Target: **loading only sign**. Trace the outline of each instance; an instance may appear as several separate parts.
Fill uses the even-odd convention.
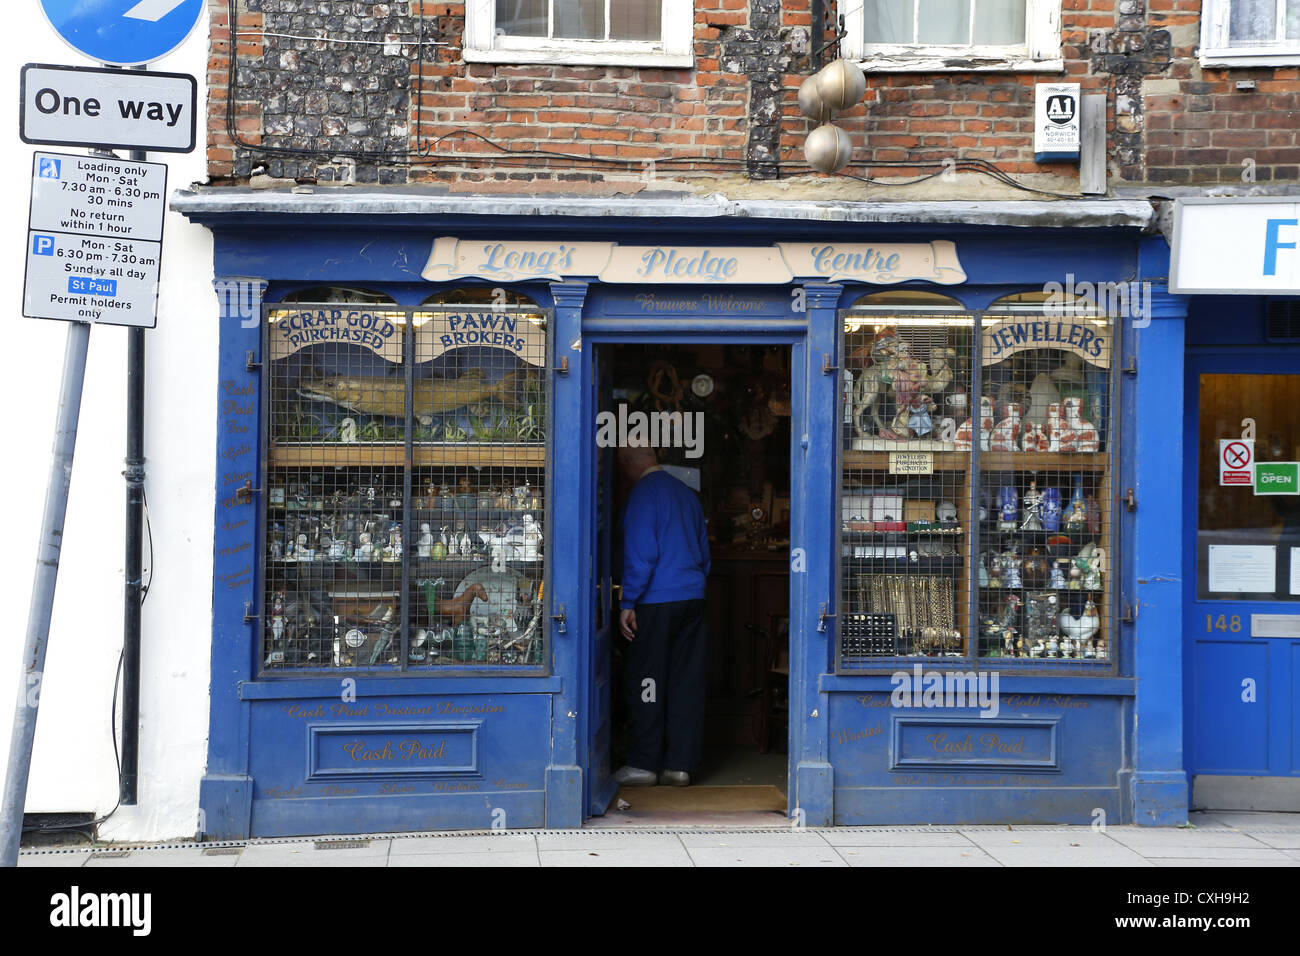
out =
[[[153,328],[156,320],[167,169],[165,165],[99,157],[37,152],[34,157],[23,315],[30,317]]]

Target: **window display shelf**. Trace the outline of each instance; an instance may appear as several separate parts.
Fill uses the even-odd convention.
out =
[[[405,450],[402,444],[355,443],[336,445],[272,445],[268,453],[268,467],[317,467],[324,465],[343,467],[401,467],[405,462]],[[545,465],[545,446],[539,443],[500,445],[477,445],[468,442],[442,445],[414,445],[413,460],[416,466],[447,467],[517,467],[540,468]]]
[[[1108,467],[1109,453],[1074,453],[981,451],[980,456],[981,469],[987,471],[1036,471],[1049,470],[1077,472],[1102,472]],[[871,470],[888,471],[890,464],[889,451],[859,451],[847,450],[843,452],[842,466],[844,471]],[[970,452],[916,452],[901,443],[896,453],[913,454],[933,454],[934,471],[966,471],[970,464]]]

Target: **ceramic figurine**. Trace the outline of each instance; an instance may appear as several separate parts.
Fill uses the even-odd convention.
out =
[[[284,591],[277,592],[273,603],[271,623],[272,637],[274,641],[280,641],[283,637],[285,626],[284,603]]]
[[[327,552],[330,560],[334,561],[338,561],[343,559],[345,555],[346,543],[345,539],[336,537],[329,541]]]
[[[402,558],[402,539],[400,526],[395,524],[390,528],[387,545],[383,548],[383,560],[389,562],[400,562]]]
[[[434,540],[429,523],[421,523],[420,528],[421,534],[417,542],[417,557],[422,558],[431,558]]]
[[[1100,619],[1095,605],[1090,598],[1086,603],[1083,614],[1076,618],[1067,611],[1061,613],[1059,619],[1061,631],[1075,639],[1076,643],[1086,642],[1100,630]]]
[[[1049,441],[1046,430],[1043,425],[1035,422],[1025,424],[1022,447],[1025,452],[1046,452],[1049,448]]]
[[[1012,589],[1018,589],[1022,587],[1021,562],[1014,548],[1004,555],[1005,579],[1005,587]]]
[[[991,440],[991,450],[996,451],[1018,451],[1022,427],[1021,422],[1021,406],[1017,403],[1009,403],[1003,406],[1003,419],[993,430]]]
[[[990,586],[990,579],[988,570],[985,561],[985,555],[981,552],[978,567],[978,585],[982,588],[986,588]]]
[[[1046,429],[1048,441],[1048,451],[1054,453],[1071,450],[1062,447],[1061,441],[1063,432],[1063,421],[1061,405],[1057,403],[1053,403],[1048,406],[1047,413],[1047,424]]]
[[[1061,656],[1067,658],[1073,658],[1075,650],[1075,643],[1068,634],[1060,643]]]
[[[1052,564],[1049,576],[1048,587],[1055,589],[1066,589],[1067,586],[1064,572],[1062,568],[1060,559]]]
[[[1060,646],[1057,634],[1054,633],[1049,636],[1045,646],[1046,657],[1055,657],[1059,656]]]
[[[1041,520],[1043,530],[1051,532],[1059,531],[1061,516],[1061,497],[1059,488],[1047,488],[1042,492],[1041,507]]]
[[[1003,582],[1004,562],[1003,556],[995,552],[989,553],[988,580],[988,586],[994,588],[1000,588],[1004,586]]]
[[[359,545],[354,553],[354,560],[361,562],[365,562],[372,561],[374,556],[374,547],[372,543],[372,535],[368,532],[361,532],[359,536]]]
[[[1014,633],[1007,633],[1003,635],[1003,643],[1004,655],[1010,657],[1016,656],[1016,645]]]
[[[278,538],[272,540],[270,546],[270,556],[272,560],[281,560],[284,556],[284,548],[282,543]]]
[[[1060,394],[1049,373],[1039,373],[1033,380],[1029,390],[1029,406],[1025,413],[1025,420],[1040,425],[1045,425],[1048,419],[1048,413],[1051,406],[1060,402]]]
[[[355,443],[357,440],[357,428],[355,420],[350,417],[341,420],[339,427],[339,433],[340,441],[344,443]]]
[[[371,486],[366,489],[366,498],[369,503],[375,501],[376,495],[375,487]]]
[[[542,541],[541,527],[530,513],[523,515],[523,540],[522,559],[526,561],[535,561],[539,559]]]
[[[1004,485],[999,489],[998,500],[998,510],[999,516],[998,531],[1015,531],[1017,527],[1018,517],[1017,496],[1014,488],[1009,485]]]
[[[471,539],[467,532],[462,532],[459,541],[459,552],[462,557],[471,557],[473,553],[473,547]]]
[[[1066,519],[1066,528],[1072,533],[1081,532],[1086,528],[1087,520],[1087,510],[1082,491],[1082,479],[1076,478]]]
[[[1024,511],[1024,517],[1020,526],[1021,530],[1030,531],[1037,531],[1042,530],[1042,513],[1043,495],[1037,490],[1036,481],[1031,481],[1030,487],[1026,492],[1023,499]]]
[[[989,397],[982,397],[980,404],[981,434],[980,438],[981,450],[988,451],[990,437],[993,431],[994,419],[994,412],[993,399]],[[963,424],[959,426],[956,435],[956,450],[971,450],[973,438],[973,419],[967,419]]]
[[[295,559],[298,561],[313,561],[315,558],[315,550],[307,547],[308,538],[305,533],[301,533],[297,536],[295,550]]]
[[[1043,656],[1045,652],[1045,646],[1043,641],[1039,639],[1030,647],[1029,656],[1032,658],[1039,658]]]
[[[1076,396],[1064,399],[1064,405],[1065,425],[1067,430],[1072,433],[1075,451],[1082,453],[1094,453],[1098,451],[1099,445],[1098,433],[1094,425],[1082,418],[1082,399]]]
[[[1022,574],[1026,587],[1034,589],[1043,587],[1047,577],[1047,562],[1038,548],[1034,548],[1032,552],[1022,561]]]

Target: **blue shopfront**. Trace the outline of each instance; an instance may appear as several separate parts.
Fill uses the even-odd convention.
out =
[[[1177,208],[1171,281],[1188,296],[1182,468],[1185,551],[1182,562],[1185,635],[1185,753],[1193,809],[1300,812],[1300,517],[1300,304],[1299,207],[1293,198],[1273,197],[1224,200],[1181,200]]]
[[[1180,822],[1185,819],[1179,505],[1167,491],[1182,438],[1156,410],[1183,374],[1185,300],[1164,292],[1168,258],[1146,203],[905,204],[896,206],[634,201],[516,203],[407,194],[276,194],[214,189],[176,195],[173,206],[214,231],[220,333],[210,745],[201,798],[208,833],[224,837],[506,827],[572,827],[612,810],[620,694],[610,609],[617,593],[615,486],[597,417],[641,396],[650,412],[702,416],[703,455],[666,453],[717,507],[709,513],[716,563],[729,569],[709,631],[722,669],[743,662],[720,727],[758,727],[779,754],[785,811],[807,824]],[[729,471],[739,487],[709,489],[709,475]],[[768,480],[749,480],[762,447]]]

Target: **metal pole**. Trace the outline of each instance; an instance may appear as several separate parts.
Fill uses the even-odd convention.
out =
[[[129,330],[127,378],[126,459],[125,571],[122,698],[122,743],[119,788],[120,804],[129,806],[137,804],[138,788],[140,669],[142,619],[142,567],[145,463],[144,448],[145,329],[134,327]],[[133,150],[129,157],[135,161],[145,161],[148,153]]]
[[[38,553],[7,768],[0,821],[0,865],[16,867],[38,710],[40,686],[43,674],[56,585],[84,381],[90,331],[89,323],[70,323],[66,343],[53,453],[49,472],[41,538]]]

